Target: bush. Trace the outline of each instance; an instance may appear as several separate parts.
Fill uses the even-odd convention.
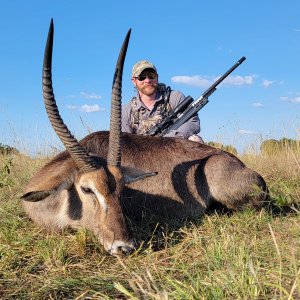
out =
[[[230,145],[224,145],[220,143],[214,142],[210,141],[212,142],[208,142],[207,145],[226,151],[234,155],[237,155],[238,153],[235,147],[234,147]]]
[[[300,142],[296,140],[285,138],[283,138],[279,140],[273,139],[271,139],[263,141],[260,147],[261,153],[269,156],[276,155],[281,152],[286,151],[291,151],[296,153],[300,153]]]
[[[0,154],[4,155],[13,154],[19,154],[19,152],[16,148],[0,143]]]
[[[0,170],[0,188],[7,186],[10,187],[13,185],[13,181],[10,175],[12,166],[13,166],[13,159],[11,158],[4,158],[2,163],[2,167]]]

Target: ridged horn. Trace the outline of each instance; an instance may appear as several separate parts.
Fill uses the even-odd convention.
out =
[[[84,171],[96,170],[99,166],[98,167],[96,163],[93,158],[89,156],[87,152],[70,132],[60,116],[53,91],[52,82],[52,60],[53,42],[54,28],[53,23],[53,19],[51,19],[44,56],[42,80],[43,96],[45,107],[50,121],[53,128],[60,139],[80,169]]]
[[[121,101],[122,97],[122,82],[123,68],[127,50],[131,32],[131,28],[127,33],[121,48],[117,62],[114,75],[113,81],[111,103],[110,127],[109,140],[109,145],[108,150],[107,161],[108,165],[119,166],[121,165],[121,115],[122,105]]]

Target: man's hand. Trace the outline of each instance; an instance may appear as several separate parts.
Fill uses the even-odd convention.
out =
[[[204,144],[204,141],[203,140],[199,135],[195,134],[193,135],[192,135],[187,139],[189,140],[200,143]]]

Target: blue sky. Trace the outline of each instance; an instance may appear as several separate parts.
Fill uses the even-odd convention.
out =
[[[64,121],[77,138],[82,138],[89,132],[108,129],[112,78],[118,52],[126,32],[132,27],[131,39],[127,54],[123,78],[123,102],[127,103],[135,93],[130,79],[132,64],[141,59],[151,60],[157,67],[160,81],[197,99],[217,77],[221,75],[243,56],[248,59],[233,72],[231,77],[210,97],[209,102],[199,113],[201,121],[201,135],[205,141],[218,141],[233,145],[242,150],[264,139],[288,137],[295,139],[300,138],[300,70],[299,66],[300,50],[300,0],[284,1],[259,0],[247,1],[202,1],[198,0],[176,1],[75,1],[32,1],[0,1],[0,142],[34,153],[55,147],[63,149],[48,121],[43,104],[41,90],[41,71],[43,54],[50,18],[54,19],[55,31],[53,61],[53,82],[57,103]]]

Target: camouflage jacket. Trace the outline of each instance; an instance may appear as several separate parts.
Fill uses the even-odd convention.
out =
[[[122,115],[122,131],[132,133],[141,134],[145,135],[151,127],[158,123],[173,109],[182,101],[186,98],[181,92],[171,90],[168,102],[165,97],[164,89],[160,86],[157,91],[155,103],[152,109],[150,110],[146,107],[140,99],[138,94],[130,100],[128,104],[123,106]],[[171,131],[165,136],[187,138],[192,135],[200,132],[200,121],[197,114],[188,121],[182,125],[176,130]]]

